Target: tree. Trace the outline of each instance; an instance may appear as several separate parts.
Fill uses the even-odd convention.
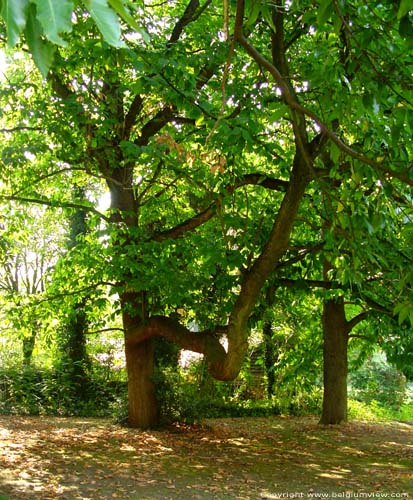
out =
[[[59,334],[58,345],[60,352],[60,363],[71,373],[73,386],[80,400],[87,393],[87,375],[88,359],[86,347],[86,341],[89,322],[86,309],[87,298],[83,297],[77,298],[68,311],[66,321],[59,327]],[[74,248],[82,244],[82,239],[87,233],[87,215],[86,211],[79,208],[72,215],[70,219],[70,232],[67,246],[69,251]],[[84,191],[80,189],[75,192],[75,198],[80,202],[85,201],[86,197]]]
[[[54,264],[62,250],[62,242],[59,223],[54,214],[36,207],[26,208],[13,204],[8,210],[4,210],[1,225],[0,247],[1,251],[1,260],[0,287],[5,305],[2,309],[4,324],[9,323],[14,335],[18,336],[22,342],[23,364],[30,365],[37,335],[44,328],[42,324],[42,314],[38,306],[38,301],[44,297]]]
[[[394,102],[400,102],[404,119],[406,108],[411,109],[411,92],[404,75],[399,80],[404,82],[399,89],[395,82],[403,70],[402,66],[395,74],[393,47],[387,39],[384,43],[380,55],[372,49],[370,37],[375,30],[380,31],[386,26],[401,56],[408,45],[406,31],[411,29],[411,22],[406,9],[397,18],[393,5],[373,5],[369,11],[356,2],[348,2],[345,6],[329,2],[320,3],[320,9],[311,13],[307,8],[307,2],[294,2],[289,12],[300,14],[304,23],[298,29],[307,30],[311,26],[313,37],[319,44],[317,50],[321,64],[328,65],[335,59],[335,72],[331,81],[315,60],[302,60],[302,68],[306,67],[309,71],[300,69],[292,74],[309,77],[302,85],[308,88],[307,108],[296,106],[326,133],[333,144],[324,150],[319,157],[329,173],[330,183],[328,177],[317,176],[318,186],[325,196],[336,201],[335,211],[339,220],[344,207],[342,200],[351,205],[353,223],[348,221],[345,207],[344,221],[337,223],[342,233],[353,233],[355,220],[369,234],[377,232],[384,222],[381,209],[382,199],[373,201],[372,197],[377,195],[378,186],[385,185],[386,195],[396,194],[399,188],[396,178],[403,182],[401,189],[408,192],[412,179],[401,170],[389,170],[387,162],[394,154],[394,165],[404,163],[399,161],[401,147],[403,151],[406,168],[409,164],[409,143],[406,137],[400,141],[398,112],[394,107]],[[323,321],[325,333],[325,382],[328,387],[325,399],[325,414],[321,420],[326,423],[336,423],[346,418],[346,395],[347,349],[348,335],[355,318],[349,322],[345,319],[343,299],[330,297],[325,303]],[[326,247],[337,259],[341,259],[339,283],[360,282],[355,275],[364,257],[373,262],[377,257],[377,241],[370,246],[361,243],[353,244],[348,257],[343,256],[343,238],[334,238],[337,248],[331,248],[331,237]],[[261,53],[241,32],[238,37],[240,42],[259,65],[267,69],[278,84],[287,102],[291,101],[291,94],[282,81],[281,65],[266,55],[265,47]],[[281,8],[276,15],[263,3],[260,11],[272,28],[279,47],[284,43],[281,38],[282,28],[279,19],[282,15]],[[366,93],[377,94],[376,90],[380,84],[380,100],[370,102],[366,97],[361,107],[357,102],[360,97],[357,85]],[[355,115],[360,115],[360,124],[365,120],[366,129],[352,127],[343,113],[344,109],[356,124]],[[343,183],[349,180],[347,173],[349,169],[360,190],[344,189]],[[359,152],[361,145],[377,152],[379,160],[375,161]],[[387,135],[381,132],[386,125],[396,133],[396,140],[389,143]],[[386,79],[381,78],[380,64],[389,68]],[[335,407],[339,414],[327,416],[327,409]],[[356,62],[361,55],[366,56],[367,65]],[[360,22],[368,22],[369,33],[368,37]],[[353,140],[356,148],[349,147],[342,139]],[[367,73],[371,75],[371,87],[364,79]],[[336,185],[340,186],[341,198],[334,193]],[[317,115],[317,108],[322,109],[323,121]],[[342,105],[350,97],[353,101],[352,105]],[[291,65],[300,60],[299,56],[291,59]],[[387,120],[386,115],[393,115],[396,120]],[[357,207],[355,199],[361,198],[362,203]],[[407,207],[410,203],[408,197],[403,202]],[[369,106],[373,107],[373,114],[367,110]],[[294,14],[287,17],[290,21],[294,19]],[[356,19],[356,13],[364,15]],[[386,251],[381,239],[382,251]],[[325,127],[325,123],[331,123],[330,127]],[[326,100],[332,103],[333,110]]]
[[[407,39],[399,30],[401,23],[392,5],[377,4],[367,10],[362,2],[333,3],[295,2],[290,6],[259,2],[245,14],[243,0],[228,8],[223,30],[220,5],[191,1],[160,8],[154,4],[139,17],[151,40],[125,33],[123,39],[128,48],[117,50],[103,44],[95,34],[92,20],[84,15],[73,27],[68,48],[57,50],[54,64],[47,78],[51,95],[36,98],[42,115],[29,120],[46,127],[50,140],[49,155],[64,163],[65,168],[53,172],[55,179],[72,169],[68,177],[73,186],[74,165],[85,175],[103,178],[111,192],[112,212],[107,222],[108,240],[103,244],[100,272],[96,272],[96,260],[88,263],[94,277],[106,275],[118,293],[123,319],[129,387],[129,424],[144,427],[156,424],[157,412],[152,376],[154,367],[154,337],[159,335],[206,356],[211,374],[222,381],[236,377],[248,347],[249,320],[266,282],[276,270],[300,230],[304,199],[333,195],[337,182],[374,185],[378,181],[403,187],[411,185],[408,133],[398,125],[406,122],[410,102]],[[394,46],[384,44],[378,56],[363,26],[378,34],[387,26]],[[192,320],[199,325],[201,332],[190,331]],[[403,27],[411,24],[407,13],[403,12]],[[399,127],[389,142],[388,129]],[[381,84],[379,104],[373,100]],[[319,207],[309,204],[317,214]],[[225,336],[228,348],[221,345]]]

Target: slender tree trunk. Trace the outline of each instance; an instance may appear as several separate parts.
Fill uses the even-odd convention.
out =
[[[85,311],[86,301],[81,300],[75,304],[70,318],[64,326],[61,333],[60,343],[61,355],[61,361],[68,365],[71,375],[71,380],[76,397],[81,400],[87,396],[89,382],[88,371],[89,361],[86,344],[86,336],[88,329],[88,319]]]
[[[339,424],[347,421],[347,383],[348,363],[347,359],[348,337],[348,328],[345,316],[344,303],[342,298],[328,300],[324,303],[322,319],[324,340],[323,346],[324,368],[324,392],[322,414],[320,421],[321,424]]]
[[[274,365],[276,360],[275,351],[274,341],[272,335],[272,322],[268,320],[264,323],[263,330],[263,334],[265,350],[265,355],[264,359],[266,376],[267,376],[267,393],[268,397],[274,396],[274,386],[275,382]]]
[[[88,330],[88,320],[86,311],[87,299],[81,298],[73,304],[70,316],[60,331],[59,345],[60,351],[60,361],[63,362],[65,369],[70,371],[72,388],[76,398],[80,400],[87,398],[89,382],[88,371],[89,361],[86,346],[87,342],[86,338]],[[70,221],[70,225],[69,238],[67,248],[71,250],[83,244],[79,240],[79,236],[85,236],[88,230],[87,221],[87,214],[85,210],[77,209],[72,215]],[[80,188],[75,188],[73,195],[74,199],[83,202],[87,199],[84,190]]]
[[[154,359],[154,339],[148,339],[139,343],[128,342],[126,339],[125,346],[126,362],[128,378],[128,422],[131,427],[135,427],[143,429],[155,427],[159,421],[158,407],[156,397],[153,379],[155,366]]]
[[[36,324],[31,333],[29,337],[24,337],[22,340],[23,364],[28,367],[31,363],[33,352],[34,350],[37,331],[37,327],[38,325]]]

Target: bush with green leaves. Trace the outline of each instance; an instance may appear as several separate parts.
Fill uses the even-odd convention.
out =
[[[400,409],[406,394],[406,380],[403,374],[394,367],[382,359],[376,357],[370,357],[361,368],[351,373],[349,377],[350,389],[350,396],[358,401],[370,404],[375,401],[383,406],[396,410]]]
[[[91,372],[87,384],[82,391],[82,397],[79,397],[79,391],[68,367],[61,365],[57,368],[39,368],[32,366],[22,366],[16,364],[0,370],[0,413],[5,414],[34,415],[85,416],[112,416],[114,408],[126,397],[126,383],[110,381]]]

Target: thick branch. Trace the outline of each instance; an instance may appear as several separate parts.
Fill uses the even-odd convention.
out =
[[[270,177],[264,174],[256,173],[250,173],[238,178],[233,186],[229,186],[226,188],[228,192],[232,193],[236,189],[245,185],[256,185],[261,186],[268,189],[280,191],[285,192],[290,182]]]
[[[151,238],[154,241],[164,241],[168,239],[176,239],[181,237],[187,232],[195,229],[208,221],[216,215],[216,205],[212,204],[201,212],[190,218],[178,225],[168,230],[157,233]],[[286,191],[289,184],[287,181],[271,178],[259,173],[251,173],[237,179],[234,185],[229,185],[225,188],[227,192],[231,194],[237,189],[246,185],[256,185],[273,190]]]
[[[126,332],[126,343],[133,344],[139,343],[155,336],[161,336],[172,341],[185,349],[204,354],[207,358],[210,364],[210,368],[214,376],[220,378],[220,367],[224,362],[227,355],[224,348],[219,341],[219,335],[214,331],[194,332],[182,325],[177,321],[171,318],[163,316],[153,316],[145,323],[133,329]],[[222,332],[224,327],[218,328]]]
[[[287,249],[290,236],[297,213],[307,185],[310,179],[305,160],[297,153],[294,163],[290,182],[279,209],[268,239],[261,253],[252,266],[249,272],[245,273],[239,294],[230,315],[228,326],[228,353],[224,369],[227,370],[227,377],[234,376],[240,368],[248,346],[248,337],[247,322],[265,282],[274,271],[280,259]]]
[[[143,105],[143,100],[140,95],[136,95],[133,100],[127,113],[125,117],[123,131],[123,138],[127,140],[129,139],[132,129],[136,122],[136,120],[142,109]]]
[[[173,119],[173,115],[172,111],[169,107],[165,107],[161,110],[142,127],[140,136],[134,141],[136,145],[141,146],[146,146],[151,138],[165,126],[169,122]]]
[[[199,7],[199,0],[190,0],[190,1],[185,10],[182,16],[175,25],[167,45],[172,45],[178,41],[184,29],[187,25],[191,23],[197,10]]]
[[[191,231],[195,229],[211,219],[216,214],[216,210],[215,205],[212,205],[193,217],[188,219],[180,224],[168,230],[160,232],[154,235],[151,240],[159,242],[164,241],[170,239],[176,239],[182,237],[186,232]]]
[[[363,311],[354,317],[350,320],[346,321],[346,330],[347,334],[352,331],[353,328],[362,321],[366,319],[371,312],[372,311],[367,310]]]

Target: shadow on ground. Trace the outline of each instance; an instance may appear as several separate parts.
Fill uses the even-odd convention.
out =
[[[167,430],[145,432],[119,427],[106,420],[0,416],[0,500],[98,499],[146,500],[189,499],[242,499],[309,498],[323,495],[333,498],[383,498],[385,493],[391,498],[413,498],[413,426],[397,422],[378,424],[356,422],[337,427],[319,426],[314,418],[253,418],[208,420],[204,426],[171,428]]]

